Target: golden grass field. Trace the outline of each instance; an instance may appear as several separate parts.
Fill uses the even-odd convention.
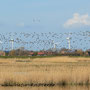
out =
[[[63,57],[55,57],[47,58],[43,58],[29,59],[31,58],[23,59],[18,58],[14,59],[16,58],[8,59],[0,59],[0,85],[13,85],[11,86],[18,85],[50,85],[48,84],[53,85],[51,84],[58,85],[64,84],[81,85],[90,84],[90,58],[80,57],[65,57],[61,56]]]

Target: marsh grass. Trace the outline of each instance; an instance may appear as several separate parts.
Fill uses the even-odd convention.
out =
[[[29,59],[31,58],[25,59],[16,58],[6,59],[0,59],[0,85],[3,86],[65,86],[70,85],[77,86],[86,86],[90,85],[90,58],[83,58],[61,57],[54,57],[50,58],[43,58]]]

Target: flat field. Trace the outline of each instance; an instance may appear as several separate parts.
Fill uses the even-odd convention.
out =
[[[0,58],[0,85],[3,86],[40,86],[40,85],[44,86],[48,86],[63,85],[90,85],[90,58],[80,57],[64,57],[60,56],[62,57],[57,57],[43,58],[39,58],[31,59],[33,58],[22,59],[14,58],[8,59]]]

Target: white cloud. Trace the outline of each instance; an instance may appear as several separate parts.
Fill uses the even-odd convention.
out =
[[[21,22],[17,24],[17,26],[22,27],[26,26],[25,25],[24,22]]]
[[[70,19],[65,22],[64,27],[69,27],[76,26],[80,26],[85,25],[86,26],[90,26],[90,16],[87,14],[81,15],[78,13],[74,13],[73,16],[74,17]]]

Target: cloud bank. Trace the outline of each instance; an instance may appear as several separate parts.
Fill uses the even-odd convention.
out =
[[[64,27],[71,27],[76,26],[74,27],[78,26],[76,27],[80,26],[84,26],[82,25],[86,26],[90,26],[90,16],[87,14],[81,15],[78,13],[74,13],[73,16],[73,18],[69,19],[64,23]]]

